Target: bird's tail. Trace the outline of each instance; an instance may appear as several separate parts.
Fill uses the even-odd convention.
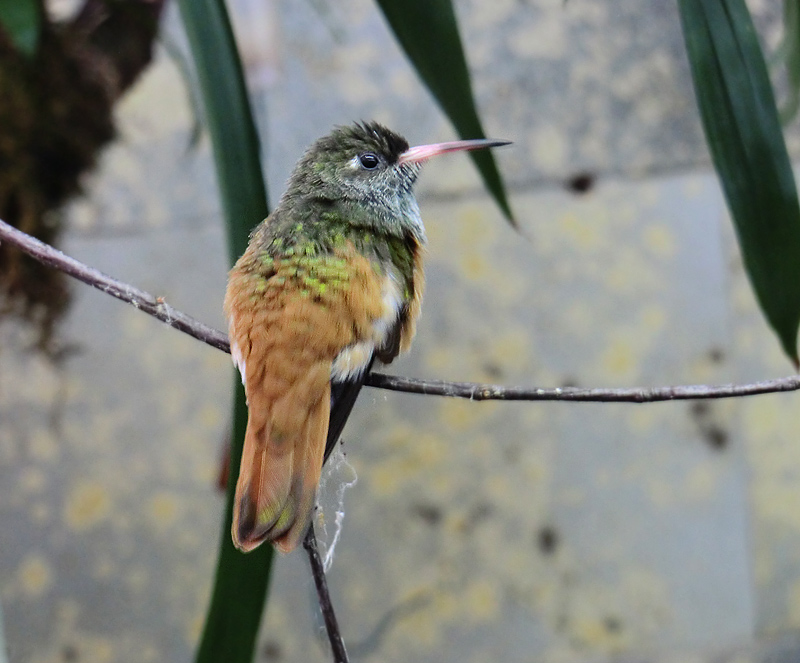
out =
[[[266,417],[250,409],[234,503],[232,534],[234,545],[245,553],[267,540],[282,552],[289,552],[295,548],[305,534],[315,506],[316,491],[320,477],[327,433],[330,408],[330,387],[326,386],[323,394],[306,409],[296,402],[287,404],[295,409],[292,416],[304,413],[295,427],[277,426],[281,415],[273,409]]]

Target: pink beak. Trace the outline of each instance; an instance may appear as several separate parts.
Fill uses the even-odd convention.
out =
[[[398,159],[398,163],[421,163],[432,157],[451,152],[475,150],[507,145],[511,144],[511,141],[490,139],[472,139],[424,145],[412,147],[401,154]]]

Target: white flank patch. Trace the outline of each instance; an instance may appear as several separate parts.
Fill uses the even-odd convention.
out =
[[[389,332],[396,324],[403,301],[403,292],[398,278],[392,269],[384,280],[382,287],[382,293],[383,309],[381,318],[375,321],[373,325],[373,336],[376,346],[382,345],[386,338]]]
[[[339,382],[357,378],[365,369],[368,364],[373,352],[375,345],[373,341],[361,341],[342,350],[336,357],[332,365],[331,376],[332,381]]]
[[[229,324],[229,334],[231,353],[232,359],[239,371],[243,385],[245,385],[246,366],[246,362],[243,357],[241,350],[236,342],[232,340],[235,337],[233,324],[232,320]]]
[[[331,379],[337,382],[356,378],[365,370],[376,347],[380,347],[397,321],[403,302],[403,292],[398,278],[392,269],[385,278],[382,287],[382,294],[383,308],[381,317],[373,322],[372,339],[358,342],[343,349],[334,360],[331,373]]]

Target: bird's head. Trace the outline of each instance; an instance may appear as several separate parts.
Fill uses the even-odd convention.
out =
[[[432,157],[449,152],[479,149],[508,144],[508,141],[483,139],[465,140],[410,147],[405,138],[376,122],[363,122],[337,128],[311,145],[296,166],[290,178],[284,199],[304,199],[346,208],[346,214],[353,218],[353,209],[362,209],[374,219],[389,222],[402,221],[410,215],[417,218],[408,220],[419,224],[419,214],[412,190],[423,163]]]

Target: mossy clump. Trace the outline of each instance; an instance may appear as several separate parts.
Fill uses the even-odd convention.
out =
[[[0,219],[50,244],[57,244],[62,224],[59,208],[80,190],[82,175],[94,167],[100,151],[115,135],[112,111],[115,102],[149,61],[161,3],[135,0],[111,2],[88,1],[71,22],[59,25],[45,19],[41,26],[38,50],[31,57],[18,52],[0,26]],[[58,350],[53,331],[70,303],[64,275],[31,259],[9,245],[0,243],[0,313],[17,315],[35,327],[38,348],[52,355]]]

